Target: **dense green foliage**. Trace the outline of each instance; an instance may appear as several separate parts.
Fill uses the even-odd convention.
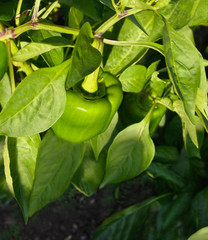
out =
[[[155,195],[118,212],[105,220],[95,233],[93,240],[131,240],[142,239],[146,240],[205,239],[200,237],[207,234],[208,216],[208,167],[207,163],[208,123],[206,60],[205,55],[208,50],[208,44],[201,53],[195,43],[194,35],[201,24],[207,33],[208,19],[208,0],[122,0],[118,1],[110,0],[61,0],[53,2],[46,0],[37,0],[33,2],[26,0],[8,0],[0,3],[0,155],[0,198],[3,203],[14,197],[21,208],[25,221],[40,209],[63,194],[70,183],[79,191],[87,196],[93,195],[98,189],[110,184],[119,184],[135,177],[139,178],[154,190]],[[196,230],[203,229],[192,235]]]

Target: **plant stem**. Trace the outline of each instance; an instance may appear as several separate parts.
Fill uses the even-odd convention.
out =
[[[86,91],[90,93],[93,93],[97,91],[98,89],[98,78],[100,67],[100,65],[94,72],[90,74],[85,77],[83,82],[82,83],[82,88]],[[95,38],[93,43],[92,46],[99,50],[101,53],[102,55],[103,51],[104,45],[101,39]]]
[[[10,78],[11,84],[11,88],[12,94],[15,90],[15,82],[14,73],[12,61],[11,50],[11,45],[10,40],[7,39],[6,42],[7,49],[8,61],[9,68]]]
[[[20,14],[23,1],[24,0],[19,0],[18,3],[16,11],[15,23],[17,27],[18,26],[20,25]]]
[[[112,40],[104,38],[103,41],[103,43],[116,46],[141,46],[154,49],[155,50],[162,54],[164,57],[164,49],[163,45],[151,42],[138,42],[126,41],[122,41]]]
[[[95,32],[95,36],[99,36],[100,37],[110,28],[116,23],[122,19],[126,17],[137,13],[145,9],[141,9],[135,8],[136,9],[125,10],[121,13],[120,14],[116,14],[109,19],[98,28]]]
[[[40,5],[41,0],[36,0],[35,3],[35,4],[32,17],[32,21],[35,22],[36,22],[38,17],[38,13]]]
[[[55,31],[60,33],[71,34],[77,36],[79,33],[79,29],[70,28],[70,27],[63,26],[47,23],[39,22],[41,23],[38,23],[36,28],[37,30],[40,29]]]
[[[0,41],[2,41],[10,38],[12,39],[16,38],[23,33],[30,30],[42,30],[40,29],[54,31],[61,33],[70,34],[77,36],[79,34],[79,30],[77,29],[70,28],[65,26],[61,26],[53,24],[46,23],[40,22],[34,22],[30,21],[13,29],[6,29],[5,33],[0,34]]]
[[[53,2],[41,17],[41,19],[46,19],[50,13],[51,13],[58,3],[58,1],[54,1],[56,2]]]

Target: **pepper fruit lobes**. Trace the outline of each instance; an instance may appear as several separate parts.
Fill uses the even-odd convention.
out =
[[[106,92],[104,96],[100,98],[92,99],[87,99],[80,95],[79,93],[69,89],[66,93],[66,103],[64,112],[58,120],[52,127],[55,134],[59,137],[68,141],[76,143],[81,142],[88,140],[101,133],[105,131],[110,123],[114,115],[118,109],[121,103],[123,96],[121,85],[119,81],[116,77],[109,73],[103,72],[101,76],[102,80],[104,83]]]
[[[119,110],[119,116],[124,126],[125,127],[126,127],[132,124],[137,123],[144,119],[144,118],[152,106],[152,102],[149,98],[149,96],[145,93],[141,92],[139,93],[128,93],[124,98],[121,104],[121,106]],[[166,107],[160,104],[157,104],[153,111],[151,115],[150,124],[150,134],[152,135],[155,131],[159,124],[166,111]]]
[[[0,80],[2,79],[7,69],[8,63],[7,51],[6,44],[2,41],[0,41]]]

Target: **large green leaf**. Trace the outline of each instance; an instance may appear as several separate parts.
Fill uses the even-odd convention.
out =
[[[141,65],[133,65],[124,70],[121,74],[119,78],[120,82],[121,82],[123,91],[128,92],[134,92],[138,93],[138,92],[142,91],[143,88],[146,81],[146,74],[147,70],[145,66]]]
[[[7,138],[7,144],[8,158],[5,158],[5,161],[9,161],[10,169],[10,175],[12,179],[12,183],[13,191],[14,196],[21,208],[24,216],[25,222],[27,222],[28,218],[28,207],[30,195],[33,185],[35,171],[36,163],[36,159],[40,142],[40,138],[38,134],[30,137]]]
[[[208,227],[205,227],[201,229],[196,232],[189,237],[188,240],[207,240],[208,232]]]
[[[89,142],[86,143],[86,148],[84,157],[82,162],[78,169],[75,173],[72,180],[73,185],[81,192],[87,196],[90,196],[95,193],[95,192],[98,188],[103,178],[105,170],[105,166],[106,158],[107,155],[105,150],[102,151],[99,156],[98,159],[95,158],[93,150]]]
[[[163,15],[168,21],[174,29],[182,28],[183,27],[189,23],[189,22],[193,17],[194,16],[197,9],[203,1],[205,6],[206,4],[204,0],[188,0],[190,1],[184,0],[174,0],[176,1],[171,1],[167,6],[161,9],[159,9],[159,13]]]
[[[141,234],[143,231],[145,221],[148,215],[148,211],[151,206],[156,202],[168,196],[165,194],[158,197],[153,197],[140,203],[131,206],[121,211],[116,213],[104,221],[95,233],[95,234],[92,239],[93,240],[128,240],[132,240],[140,239]]]
[[[72,55],[72,63],[69,69],[69,72],[66,84],[66,87],[69,88],[71,87],[81,80],[87,75],[91,73],[100,65],[101,61],[101,55],[99,51],[91,45],[93,41],[93,36],[91,27],[89,23],[85,23],[80,30],[79,34],[76,41],[74,49]]]
[[[105,132],[102,133],[96,136],[90,140],[91,142],[92,147],[96,158],[97,159],[100,153],[105,146],[108,142],[110,139],[118,121],[118,113],[116,113],[113,118],[111,122]]]
[[[37,158],[35,173],[34,183],[32,189],[30,197],[29,206],[29,216],[32,216],[34,213],[47,204],[62,195],[68,186],[75,172],[79,166],[83,158],[84,154],[84,144],[73,144],[67,141],[65,141],[57,137],[52,131],[48,131],[42,142],[41,142]]]
[[[147,42],[153,42],[157,40],[161,37],[162,33],[163,25],[164,25],[161,19],[152,11],[142,11],[135,15],[136,19],[138,19],[141,24],[147,33],[147,34],[138,27],[129,19],[125,19],[121,29],[118,36],[118,40],[121,41]],[[116,75],[121,72],[126,68],[143,57],[143,56],[148,49],[144,47],[138,46],[131,45],[133,46],[114,46],[109,56],[104,69]]]
[[[166,22],[165,25],[163,38],[166,62],[170,78],[171,79],[177,93],[182,100],[183,101],[185,110],[188,116],[193,123],[195,122],[194,115],[195,117],[195,110],[197,91],[200,83],[201,71],[199,53],[193,44],[189,39],[185,38],[177,32]]]
[[[73,47],[73,43],[70,41],[62,37],[57,36],[55,37],[51,37],[46,39],[41,42],[33,42],[28,44],[21,49],[16,53],[15,53],[13,57],[13,61],[22,62],[26,61],[31,58],[35,57],[42,54],[61,47]]]
[[[58,66],[51,68],[47,68],[39,69],[28,76],[19,84],[12,96],[7,103],[0,114],[0,133],[12,137],[27,136],[31,136],[48,129],[56,122],[63,112],[65,107],[66,98],[65,87],[64,83],[66,78],[68,69],[66,68],[70,65],[70,60],[69,60]]]
[[[137,176],[144,171],[145,171],[150,164],[154,156],[155,151],[154,144],[149,134],[149,123],[146,116],[141,122],[132,125],[126,128],[118,133],[108,151],[107,161],[106,166],[106,173],[103,181],[101,187],[105,186],[106,184],[113,183],[118,183]]]

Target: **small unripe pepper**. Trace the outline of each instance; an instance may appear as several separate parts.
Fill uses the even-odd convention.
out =
[[[63,114],[59,119],[52,127],[53,130],[57,136],[68,141],[73,142],[82,142],[88,140],[101,133],[105,131],[110,123],[114,115],[118,109],[121,103],[123,96],[121,85],[119,81],[116,77],[109,73],[104,72],[98,77],[100,78],[99,83],[105,88],[100,97],[99,94],[95,97],[91,96],[89,98],[80,92],[75,90],[70,89],[66,93],[67,98],[66,103],[65,110]]]

